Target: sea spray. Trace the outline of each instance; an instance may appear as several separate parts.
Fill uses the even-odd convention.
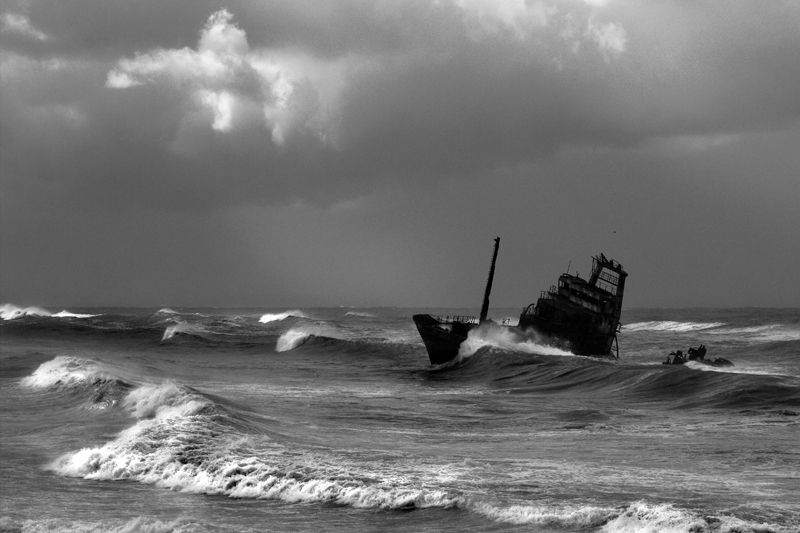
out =
[[[276,343],[276,351],[281,352],[292,350],[306,341],[313,333],[305,330],[297,329],[290,329],[279,337]]]
[[[571,352],[550,345],[533,331],[527,331],[523,334],[496,324],[487,322],[471,330],[459,349],[459,359],[463,359],[475,354],[481,348],[487,346],[507,351],[545,355],[573,356]]]
[[[0,306],[0,317],[4,320],[13,320],[27,316],[33,316],[48,317],[53,314],[43,308],[32,306],[23,308],[9,303],[7,303]]]

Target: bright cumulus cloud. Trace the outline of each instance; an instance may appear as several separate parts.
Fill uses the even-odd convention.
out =
[[[289,129],[305,126],[297,123],[296,116],[306,114],[304,110],[315,105],[319,94],[315,93],[309,102],[307,87],[309,74],[300,68],[309,62],[290,54],[251,50],[246,33],[236,25],[230,12],[223,9],[212,14],[201,31],[196,50],[186,47],[179,49],[157,49],[119,60],[116,66],[107,74],[106,87],[117,89],[125,89],[143,85],[170,82],[187,91],[191,101],[210,112],[209,124],[215,131],[226,132],[236,126],[238,110],[253,103],[261,108],[263,118],[276,144],[284,144]]]
[[[292,134],[309,132],[325,143],[336,146],[337,107],[347,89],[352,90],[369,75],[387,71],[391,66],[404,68],[419,60],[407,49],[387,59],[366,52],[352,51],[339,56],[297,51],[296,47],[252,48],[244,30],[239,27],[230,11],[223,9],[210,15],[200,33],[196,47],[173,49],[157,48],[120,59],[106,75],[105,87],[116,89],[129,89],[145,85],[177,87],[194,108],[204,110],[207,116],[206,124],[217,132],[229,132],[250,119],[248,109],[258,108],[275,145],[284,145]],[[546,32],[557,37],[562,46],[575,52],[594,46],[607,60],[625,51],[626,33],[621,24],[614,22],[600,23],[548,2],[515,0],[500,2],[481,0],[454,0],[434,3],[440,8],[451,10],[463,24],[459,29],[473,40],[498,39],[517,47],[540,46]],[[435,55],[441,58],[454,53],[453,43],[440,43]],[[533,58],[549,52],[530,50]]]

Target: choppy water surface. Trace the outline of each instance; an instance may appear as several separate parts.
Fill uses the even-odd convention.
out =
[[[578,357],[533,341],[519,344],[498,334],[472,338],[459,363],[433,369],[409,317],[417,309],[96,309],[55,312],[9,305],[0,307],[0,457],[0,530],[163,531],[507,531],[796,531],[800,529],[800,310],[626,310],[618,362]],[[724,357],[735,362],[734,368],[661,365],[668,352],[701,343],[709,347],[708,357]],[[515,314],[515,310],[497,310],[498,320]],[[435,310],[456,315],[464,310]]]

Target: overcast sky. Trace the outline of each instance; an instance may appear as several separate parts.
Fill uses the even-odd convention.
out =
[[[492,304],[522,308],[567,269],[588,274],[591,255],[602,251],[621,262],[630,274],[625,306],[800,306],[800,1],[758,1],[341,0],[208,1],[0,0],[0,301],[25,305],[412,306],[479,306],[494,235],[502,237]]]

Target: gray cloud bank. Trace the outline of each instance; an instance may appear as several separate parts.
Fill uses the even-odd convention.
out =
[[[33,213],[69,221],[80,211],[116,213],[142,209],[186,212],[305,205],[336,208],[365,197],[379,198],[399,189],[423,191],[456,182],[479,188],[503,175],[523,191],[538,179],[561,179],[565,195],[578,195],[590,179],[621,191],[644,188],[638,168],[676,184],[664,193],[672,201],[685,184],[662,166],[695,160],[765,135],[796,139],[800,109],[800,4],[793,2],[484,1],[480,0],[314,2],[310,1],[227,2],[179,1],[169,3],[86,0],[67,2],[9,1],[0,6],[0,168],[5,228]],[[781,151],[763,188],[778,201],[780,217],[789,211],[781,202],[799,191],[791,177],[797,161]],[[711,165],[721,191],[740,189],[747,180],[759,180]],[[21,246],[29,229],[3,229],[6,246]],[[682,174],[703,178],[699,165]],[[646,216],[642,208],[629,207],[631,217]],[[588,197],[574,207],[592,211]]]
[[[368,183],[389,179],[425,182],[442,176],[468,174],[529,162],[566,146],[614,146],[639,144],[652,138],[693,135],[699,143],[780,123],[793,124],[800,112],[796,88],[800,85],[798,6],[793,3],[676,3],[490,2],[457,0],[436,2],[344,2],[326,6],[303,2],[231,3],[219,11],[203,1],[166,6],[144,2],[25,2],[6,11],[3,32],[3,141],[7,171],[21,180],[74,179],[77,185],[138,197],[143,202],[180,201],[179,189],[196,189],[193,200],[213,203],[251,200],[273,203],[299,198],[323,202],[348,197]],[[25,157],[34,146],[43,156]]]

